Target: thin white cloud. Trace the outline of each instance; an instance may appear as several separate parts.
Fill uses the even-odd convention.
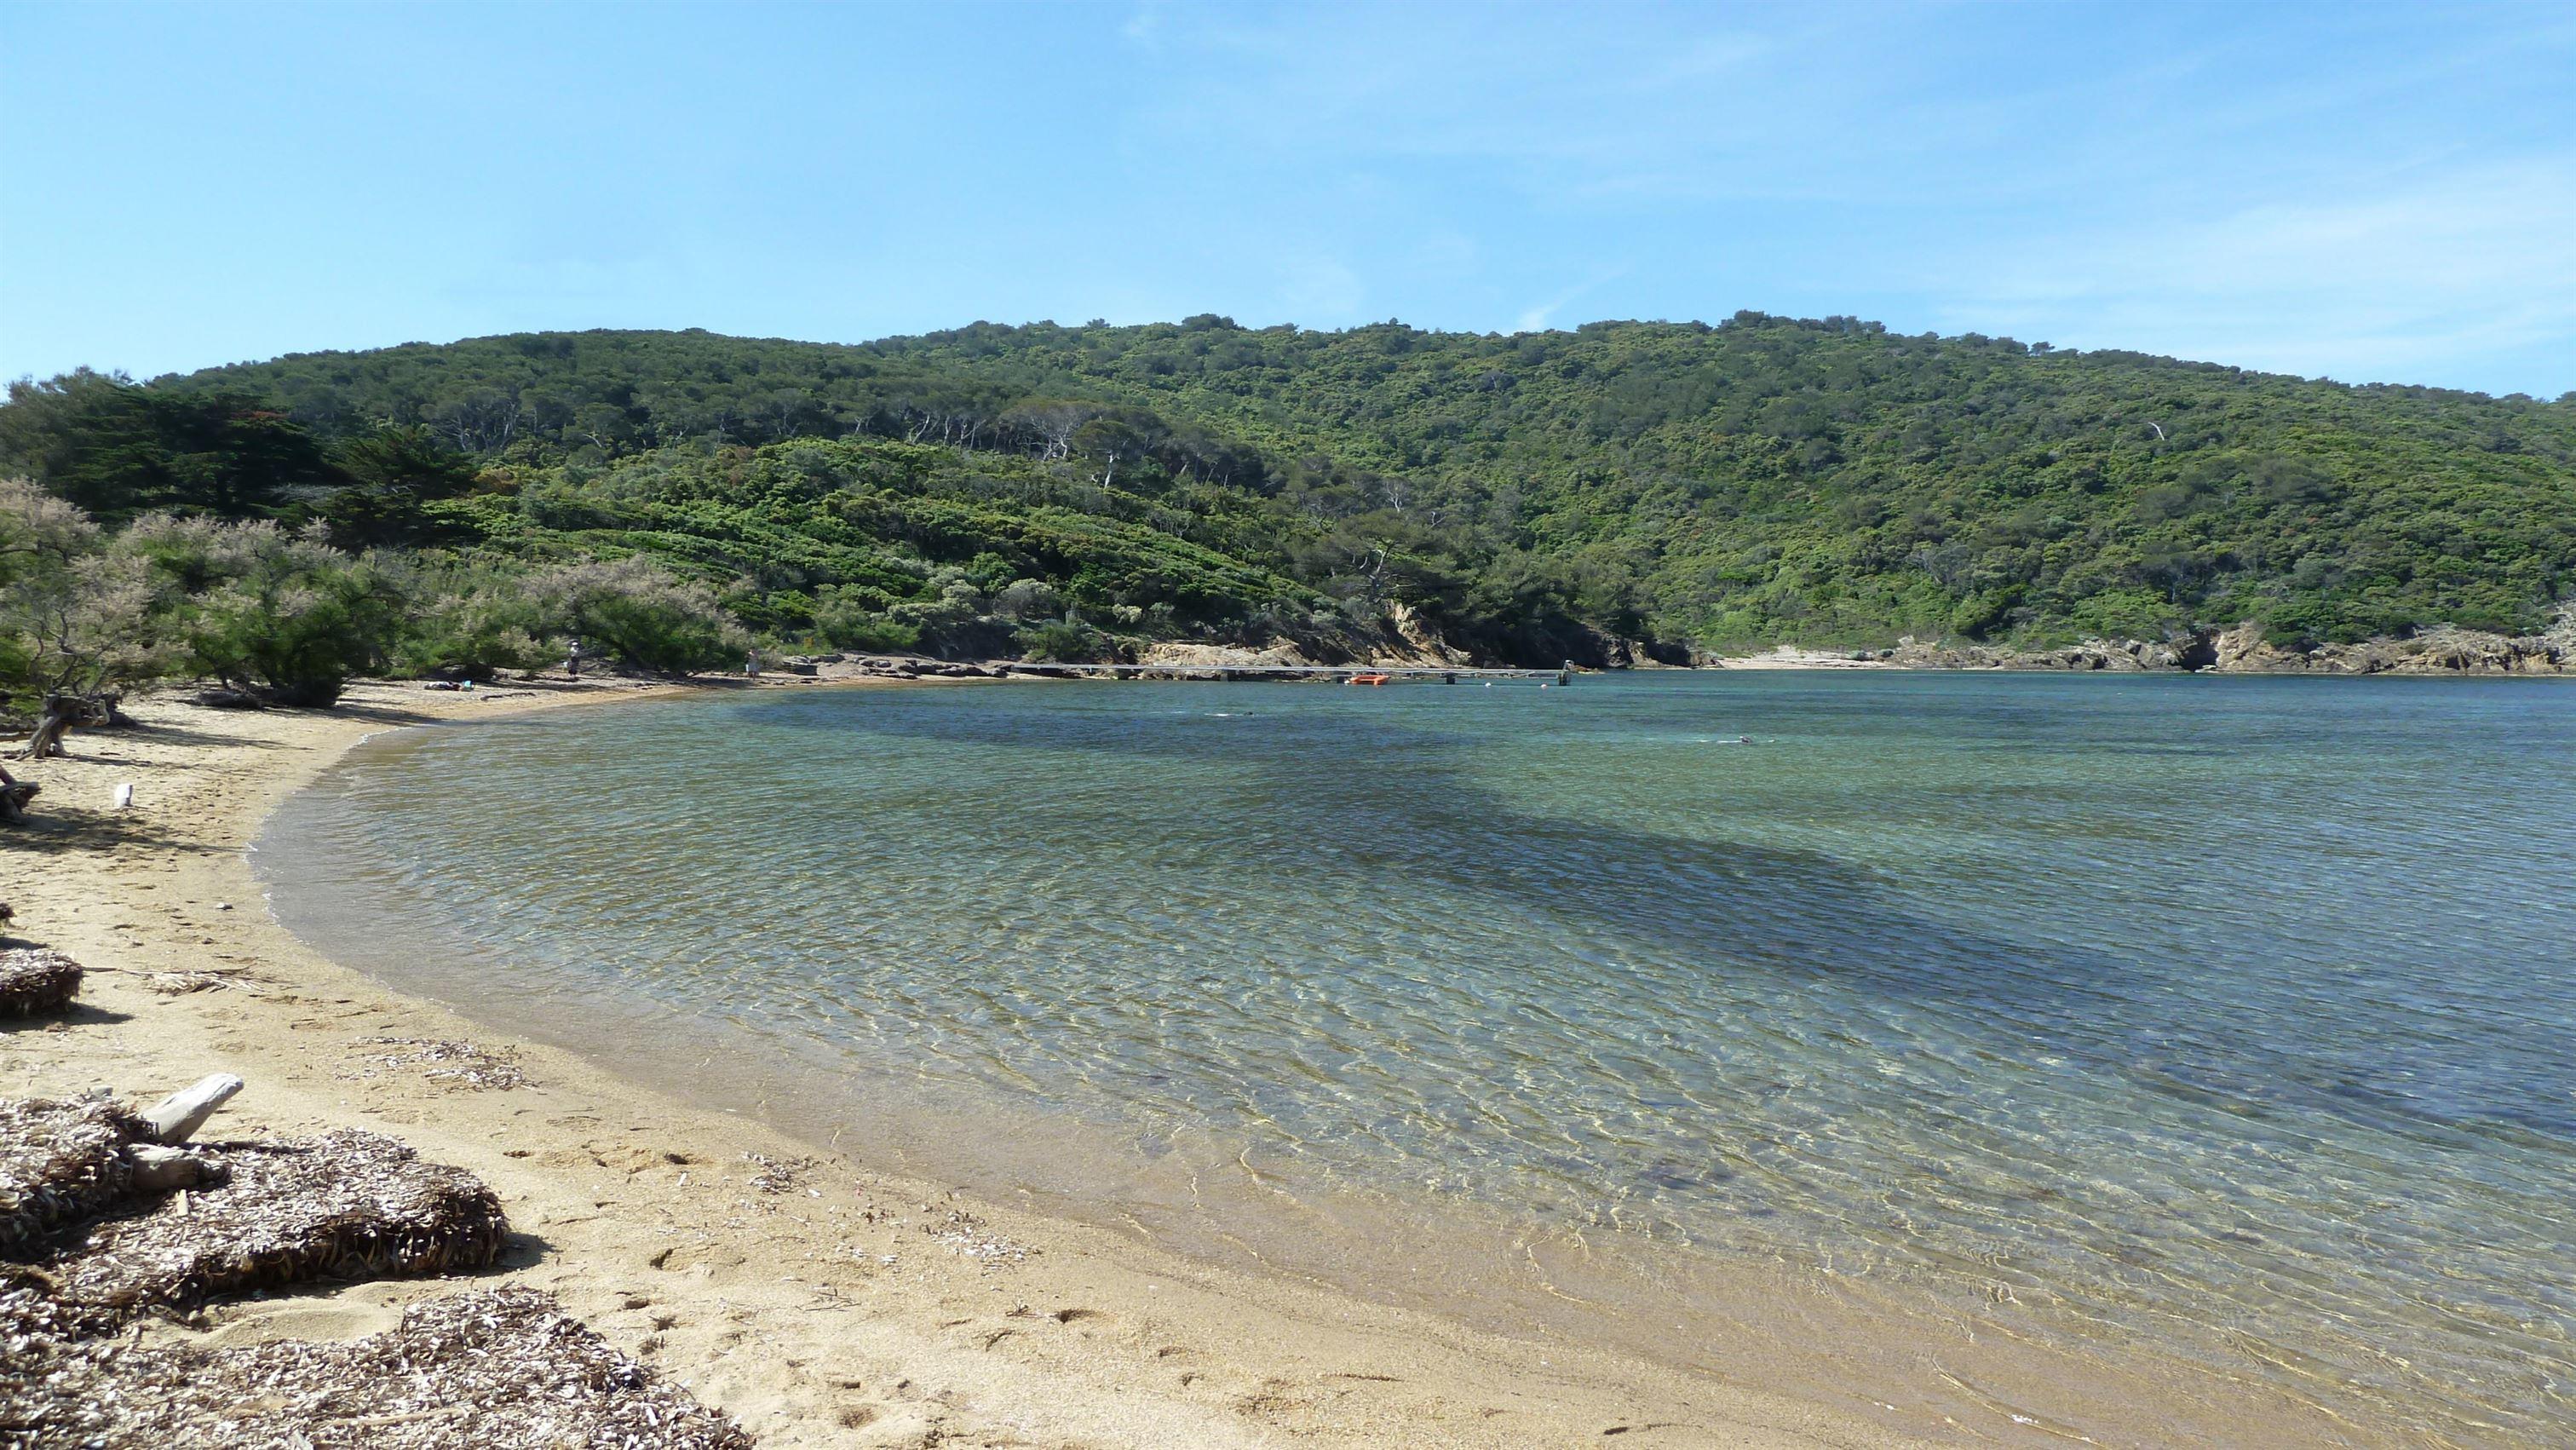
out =
[[[2576,154],[2480,164],[2436,174],[2347,180],[2330,194],[2265,202],[2210,219],[2186,218],[2034,240],[1986,257],[1953,256],[1950,274],[1973,279],[1949,292],[1944,325],[2087,346],[2121,346],[2354,381],[2388,380],[2507,350],[2537,348],[2576,333]]]
[[[1552,318],[1571,304],[1605,284],[1626,275],[1631,268],[1621,266],[1602,271],[1546,300],[1523,310],[1515,320],[1515,330],[1523,332],[1539,331],[1548,327]]]

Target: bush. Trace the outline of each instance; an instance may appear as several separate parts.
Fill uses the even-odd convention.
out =
[[[834,649],[865,651],[908,651],[918,646],[922,632],[915,626],[899,623],[850,600],[831,600],[817,606],[814,615],[816,634]]]
[[[0,712],[32,715],[46,697],[59,694],[87,696],[160,678],[176,666],[175,652],[154,627],[158,602],[152,578],[140,558],[118,549],[83,511],[20,480],[0,480]]]
[[[1022,578],[1011,582],[996,595],[993,602],[993,612],[1001,617],[1017,621],[1041,620],[1062,615],[1066,607],[1063,595],[1052,585],[1042,580]]]
[[[403,591],[410,601],[390,651],[390,668],[396,675],[489,679],[502,669],[535,669],[557,656],[539,641],[545,625],[540,608],[520,580],[505,575],[455,572],[443,577],[422,569],[403,581]]]
[[[738,623],[723,611],[712,592],[703,584],[676,579],[639,555],[623,559],[556,566],[533,577],[526,586],[548,631],[575,637],[639,668],[669,674],[682,674],[724,667],[742,657],[751,642]]]
[[[330,548],[316,533],[293,534],[268,521],[223,522],[152,515],[137,520],[120,543],[149,561],[151,569],[190,595],[177,612],[189,662],[198,671],[282,705],[319,708],[336,702],[348,678],[381,665],[401,610],[397,586],[373,565]]]
[[[1033,660],[1077,662],[1097,660],[1111,649],[1106,637],[1084,626],[1066,621],[1052,621],[1017,631],[1016,640],[1023,657]]]

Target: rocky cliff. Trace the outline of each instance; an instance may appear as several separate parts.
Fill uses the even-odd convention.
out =
[[[1851,651],[1850,660],[1903,668],[2425,675],[2576,675],[2576,606],[2568,606],[2546,633],[2520,637],[2437,626],[2406,637],[2300,648],[2266,642],[2261,625],[2249,621],[2225,630],[2206,631],[2171,641],[2089,639],[2068,647],[2034,650],[1901,639],[1892,649]]]

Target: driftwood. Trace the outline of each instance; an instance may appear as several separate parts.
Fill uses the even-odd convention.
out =
[[[206,1158],[187,1149],[151,1144],[133,1144],[126,1148],[125,1155],[132,1164],[132,1186],[137,1193],[159,1193],[194,1187],[216,1176],[220,1170]]]
[[[266,702],[249,691],[226,685],[204,689],[189,697],[192,703],[209,708],[250,710],[263,708]]]
[[[45,696],[35,728],[27,744],[20,753],[22,759],[39,760],[67,753],[62,744],[63,737],[76,726],[106,726],[119,720],[118,696],[94,697],[65,694]]]
[[[42,789],[33,782],[20,781],[11,776],[5,768],[0,768],[0,824],[15,824],[24,820],[27,805]]]
[[[83,967],[64,954],[44,948],[0,948],[0,1017],[32,1015],[60,1010],[68,1005],[83,979]]]
[[[141,1115],[153,1142],[166,1145],[184,1143],[213,1114],[241,1090],[244,1084],[238,1076],[217,1073],[207,1076],[188,1088],[169,1096]]]
[[[522,1287],[444,1297],[410,1307],[394,1331],[328,1344],[287,1341],[214,1350],[192,1344],[89,1343],[57,1348],[15,1380],[0,1378],[0,1443],[134,1446],[183,1444],[217,1450],[296,1446],[326,1450],[553,1450],[557,1447],[623,1447],[627,1450],[749,1450],[754,1442],[736,1424],[620,1353],[561,1311],[551,1296]]]

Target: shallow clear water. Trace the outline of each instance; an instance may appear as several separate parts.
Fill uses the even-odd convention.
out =
[[[2415,1438],[2549,1440],[2576,1409],[2576,691],[2554,683],[1743,673],[1587,678],[1572,689],[1155,684],[801,692],[642,704],[398,735],[359,753],[280,817],[260,856],[288,923],[398,982],[574,1038],[683,1022],[814,1111],[835,1093],[972,1106],[1040,1123],[1005,1153],[913,1134],[910,1160],[1003,1185],[1118,1199],[1129,1222],[1272,1256],[1348,1193],[1449,1202],[1579,1235],[1587,1263],[1637,1254],[1732,1256],[1917,1282],[1984,1304],[2030,1304],[2052,1333],[2141,1340]],[[1231,1160],[1258,1189],[1211,1205],[1199,1171]],[[1083,1151],[1046,1161],[1047,1122],[1083,1125]],[[1154,1164],[1175,1162],[1191,1187],[1157,1195]]]

